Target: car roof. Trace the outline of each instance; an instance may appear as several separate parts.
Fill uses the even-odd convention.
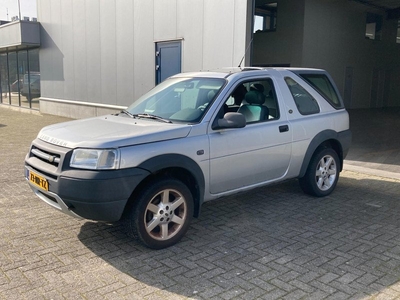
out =
[[[245,72],[248,73],[260,74],[260,72],[266,72],[274,70],[277,71],[291,71],[294,73],[317,73],[326,72],[325,70],[319,69],[309,68],[287,67],[245,67],[241,68],[237,67],[230,67],[226,68],[222,68],[213,70],[205,70],[196,72],[192,72],[180,73],[170,77],[201,77],[222,78],[226,78],[232,75]]]

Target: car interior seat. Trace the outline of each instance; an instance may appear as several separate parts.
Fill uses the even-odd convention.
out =
[[[239,108],[238,112],[244,115],[247,123],[260,121],[268,119],[269,113],[268,107],[262,105],[264,102],[264,96],[260,92],[255,90],[250,90],[252,91],[247,92],[245,96],[245,101],[248,103],[243,105]]]

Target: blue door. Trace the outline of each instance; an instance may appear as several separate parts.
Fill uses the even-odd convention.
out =
[[[160,42],[156,43],[156,85],[163,81],[167,78],[173,75],[181,72],[181,41],[170,41],[168,42]]]

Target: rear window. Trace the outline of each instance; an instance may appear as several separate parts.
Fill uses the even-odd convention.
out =
[[[315,114],[320,112],[320,109],[318,104],[316,100],[299,84],[296,81],[289,77],[285,77],[285,81],[292,95],[299,112],[303,115],[308,115]]]
[[[305,80],[323,96],[333,107],[337,108],[341,108],[343,107],[337,94],[331,82],[327,76],[323,74],[298,74]]]

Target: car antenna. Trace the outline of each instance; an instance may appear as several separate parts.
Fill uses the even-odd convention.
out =
[[[242,58],[238,66],[240,69],[241,67],[241,65],[243,61],[250,46],[253,40],[253,37],[252,37],[248,45]]]

